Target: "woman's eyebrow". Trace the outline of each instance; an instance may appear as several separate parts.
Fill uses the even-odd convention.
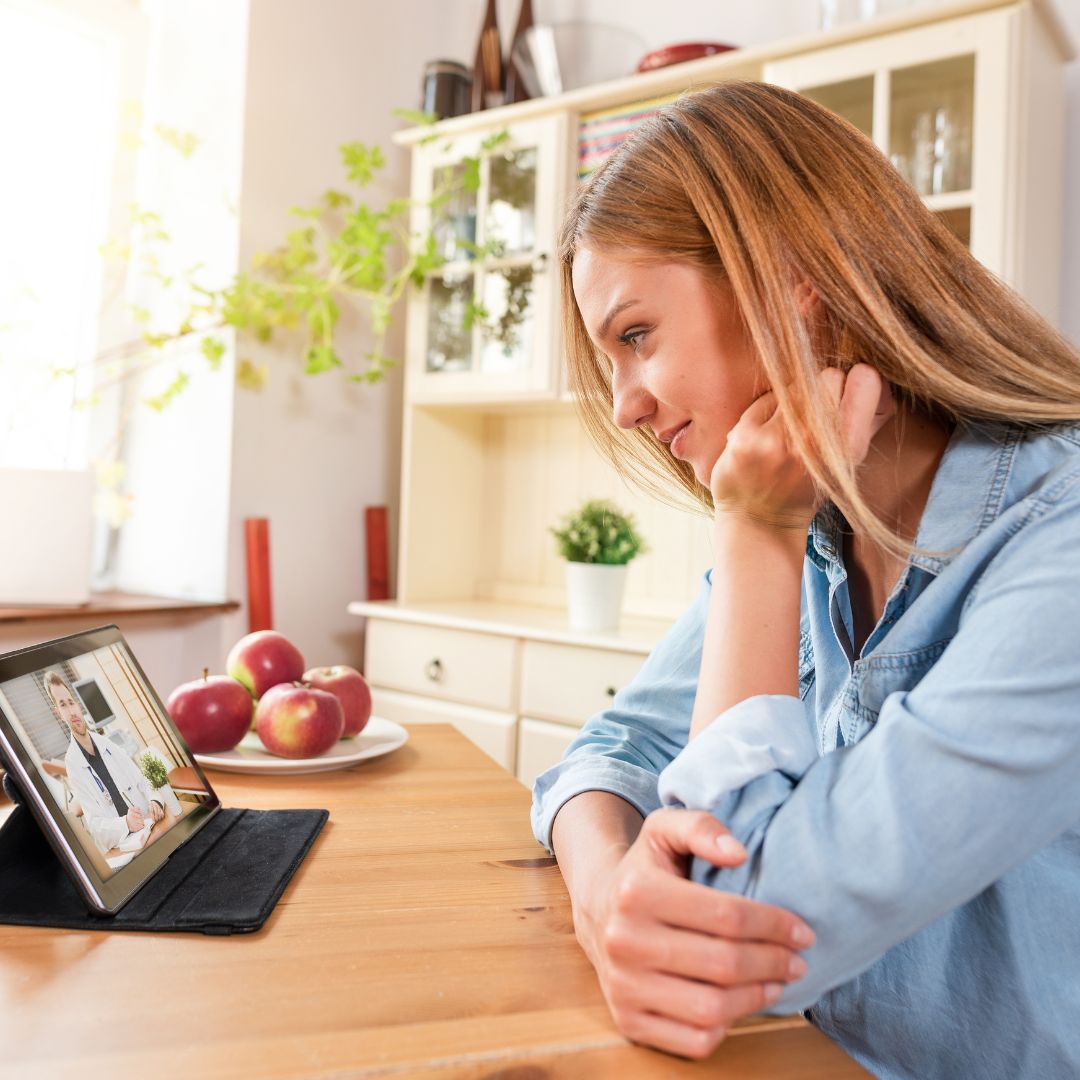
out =
[[[614,319],[622,312],[628,308],[640,302],[637,298],[621,301],[609,310],[600,328],[599,335],[601,339],[606,336]]]

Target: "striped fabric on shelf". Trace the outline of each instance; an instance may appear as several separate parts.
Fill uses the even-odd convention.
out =
[[[603,162],[634,129],[657,112],[660,107],[677,99],[679,93],[664,96],[583,114],[579,117],[577,175],[579,183],[585,182]]]

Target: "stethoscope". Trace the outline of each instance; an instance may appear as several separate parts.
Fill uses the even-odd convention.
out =
[[[103,795],[107,794],[107,789],[101,780],[91,764],[87,762],[86,767],[97,785],[101,794]],[[110,757],[112,757],[111,750],[107,747],[100,747],[98,748]]]

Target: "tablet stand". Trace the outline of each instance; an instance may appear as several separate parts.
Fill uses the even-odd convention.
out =
[[[0,831],[0,923],[76,929],[166,931],[187,931],[217,934],[254,932],[262,926],[329,817],[328,811],[315,809],[260,811],[234,808],[221,810],[111,917],[91,912],[27,808],[17,804]],[[9,776],[5,776],[5,788],[18,804],[18,792]]]

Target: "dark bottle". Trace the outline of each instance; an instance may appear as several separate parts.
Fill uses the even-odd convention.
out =
[[[518,19],[513,36],[507,65],[505,99],[507,103],[527,100],[530,96],[515,60],[515,52],[524,39],[527,31],[534,25],[531,0],[522,0]]]
[[[504,88],[504,72],[495,0],[489,0],[477,47],[474,65],[472,91],[472,108],[474,112],[502,104]]]

